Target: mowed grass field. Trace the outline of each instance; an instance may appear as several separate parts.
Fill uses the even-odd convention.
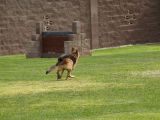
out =
[[[93,56],[87,57],[81,57],[77,66],[72,73],[77,77],[65,81],[66,71],[62,80],[58,81],[56,79],[56,70],[49,75],[45,75],[45,71],[52,65],[56,63],[57,59],[53,58],[48,58],[26,59],[24,55],[2,56],[0,58],[0,120],[160,120],[160,44],[154,44],[150,45],[138,45],[125,47],[100,50],[93,51]]]

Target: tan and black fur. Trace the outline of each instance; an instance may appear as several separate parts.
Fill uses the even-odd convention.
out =
[[[51,72],[55,69],[57,68],[57,79],[61,79],[61,78],[63,74],[64,70],[67,70],[67,74],[66,79],[67,81],[68,77],[73,77],[75,76],[71,76],[71,73],[72,71],[75,67],[79,59],[79,55],[80,57],[78,50],[74,48],[72,48],[71,54],[59,57],[58,59],[58,63],[57,61],[56,65],[51,66],[46,72],[46,74],[50,73]]]

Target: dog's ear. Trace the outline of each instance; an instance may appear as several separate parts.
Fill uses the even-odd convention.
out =
[[[76,52],[77,56],[79,53],[77,48]]]
[[[72,51],[71,49],[72,52],[76,49],[72,47]]]

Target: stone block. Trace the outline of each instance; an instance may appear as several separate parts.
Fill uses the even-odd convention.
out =
[[[53,58],[58,57],[62,55],[62,53],[55,53],[51,52],[53,53],[42,53],[41,57],[44,58]]]
[[[41,57],[40,54],[32,53],[27,53],[26,56],[26,58],[40,58]]]
[[[27,47],[27,52],[34,53],[40,53],[40,49],[39,48],[29,47],[28,49]]]
[[[40,34],[33,34],[32,37],[32,41],[40,41]]]
[[[83,23],[81,23],[81,31],[82,33],[85,32],[85,24]]]
[[[82,40],[82,48],[85,48],[90,49],[90,39],[86,39]]]
[[[64,44],[64,50],[65,54],[71,54],[71,50],[73,46],[73,41],[65,41]]]
[[[90,49],[90,39],[84,39],[83,41],[82,39],[82,43],[81,52],[82,56],[91,56],[92,55]]]
[[[81,37],[81,41],[82,40],[86,39],[86,33],[80,33]]]
[[[37,41],[29,41],[26,45],[26,47],[29,47],[27,48],[32,47],[36,48],[40,47],[40,43]]]
[[[76,34],[69,34],[68,37],[69,37],[69,41],[75,41],[76,39]]]
[[[72,34],[68,35],[69,37],[69,41],[72,41],[73,46],[76,47],[77,45],[77,34]]]
[[[81,47],[81,43],[82,45],[81,40],[81,34],[77,34],[77,38],[76,36],[77,40],[74,42],[76,42],[76,46],[79,47]]]
[[[26,52],[27,50],[26,57],[28,58],[32,58],[41,57],[40,44],[40,42],[38,41],[29,41],[26,45]]]
[[[72,26],[72,32],[75,34],[80,34],[81,32],[81,25],[80,21],[73,21]]]
[[[81,56],[91,56],[92,55],[90,50],[85,48],[82,48]]]
[[[43,22],[40,22],[36,23],[36,34],[41,34],[43,31]]]

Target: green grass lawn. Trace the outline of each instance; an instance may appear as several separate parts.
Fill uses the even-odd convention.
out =
[[[52,65],[56,63],[57,59],[52,58],[26,59],[24,55],[4,56],[0,56],[0,120],[160,120],[160,44],[153,44],[151,45],[139,45],[117,48],[93,51],[93,56],[89,57],[81,57],[77,66],[72,73],[76,78],[65,80],[66,72],[65,73],[62,80],[58,81],[56,79],[56,70],[49,75],[45,75],[45,71]]]

